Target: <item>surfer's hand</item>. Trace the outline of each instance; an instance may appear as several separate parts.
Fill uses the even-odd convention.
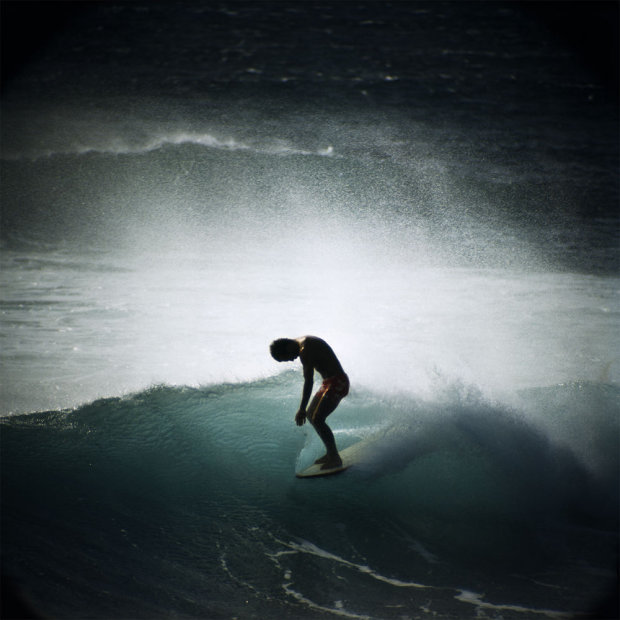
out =
[[[295,421],[298,426],[302,426],[305,423],[306,419],[306,412],[302,409],[300,409],[297,413],[295,417]]]

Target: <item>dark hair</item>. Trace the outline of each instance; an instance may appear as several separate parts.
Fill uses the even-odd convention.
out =
[[[270,353],[274,359],[279,360],[286,356],[291,342],[295,342],[290,339],[286,338],[281,338],[273,341],[270,346]]]

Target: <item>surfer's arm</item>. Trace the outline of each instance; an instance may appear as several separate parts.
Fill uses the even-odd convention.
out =
[[[304,364],[303,370],[304,374],[304,384],[302,394],[302,398],[299,409],[295,418],[296,423],[300,426],[305,422],[306,416],[306,408],[312,392],[314,368],[312,366]]]

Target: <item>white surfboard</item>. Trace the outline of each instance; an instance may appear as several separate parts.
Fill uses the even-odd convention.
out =
[[[314,464],[307,468],[295,474],[299,478],[319,477],[336,474],[344,471],[356,463],[359,463],[369,445],[373,443],[372,441],[362,440],[339,452],[342,462],[342,466],[335,468],[325,469],[321,469],[322,464]]]

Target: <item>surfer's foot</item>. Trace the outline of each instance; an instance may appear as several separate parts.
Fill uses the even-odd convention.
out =
[[[325,463],[328,459],[329,458],[327,454],[315,460],[314,464],[320,464]]]
[[[322,465],[321,470],[332,469],[342,467],[342,461],[340,457],[336,456],[337,457],[326,458]]]

